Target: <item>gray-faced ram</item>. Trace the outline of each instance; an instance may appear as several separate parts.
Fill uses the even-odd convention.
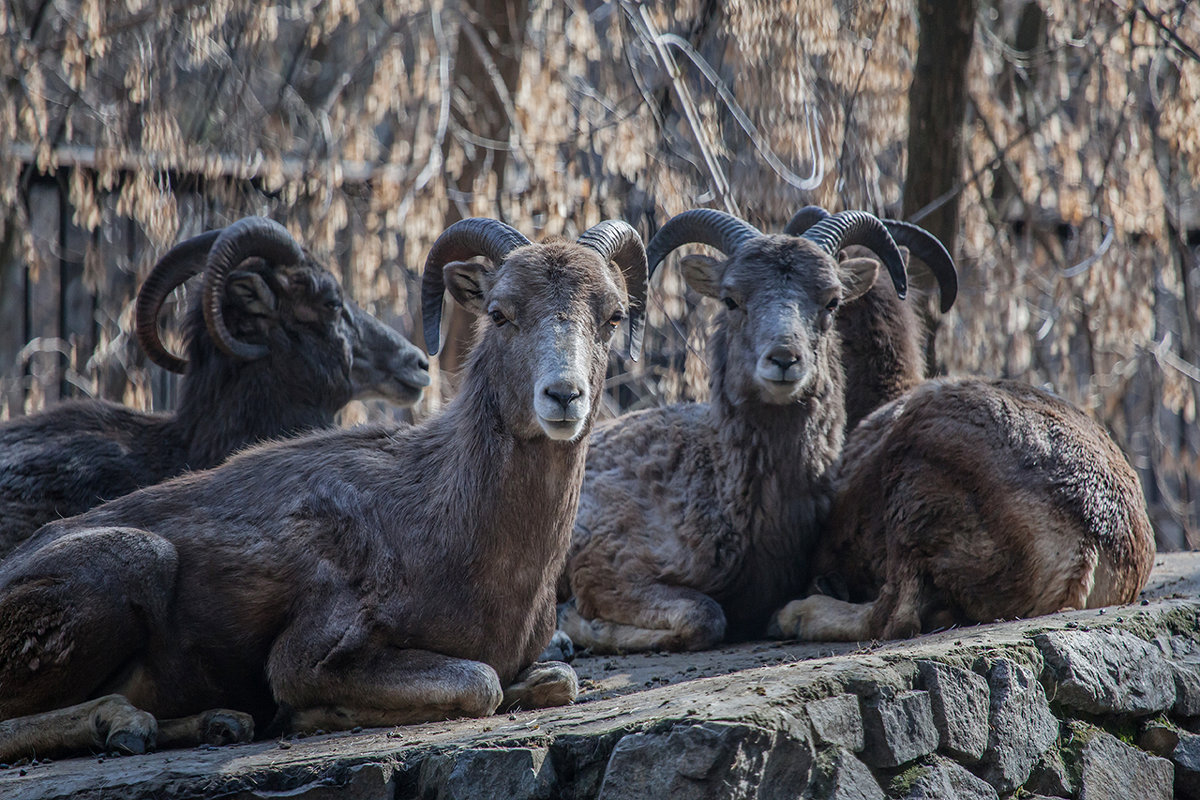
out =
[[[414,427],[369,426],[320,433],[250,448],[218,467],[135,492],[74,518],[47,525],[0,566],[0,744],[0,759],[84,747],[141,750],[153,744],[190,739],[208,722],[244,737],[251,720],[278,720],[299,728],[337,729],[491,714],[502,701],[528,708],[572,700],[578,683],[567,664],[534,664],[555,629],[555,585],[566,555],[611,338],[622,319],[630,318],[636,356],[646,279],[645,252],[637,233],[625,223],[602,222],[571,242],[534,243],[496,220],[470,219],[453,224],[435,241],[426,263],[422,291],[426,342],[437,352],[444,286],[460,304],[482,316],[460,392],[440,414]],[[219,706],[238,710],[192,716]],[[463,260],[485,255],[493,266]]]

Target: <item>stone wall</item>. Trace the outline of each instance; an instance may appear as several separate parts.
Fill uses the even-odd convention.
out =
[[[286,797],[450,800],[454,798],[813,798],[969,798],[1044,797],[1134,800],[1200,796],[1200,601],[1179,599],[957,630],[841,655],[796,661],[645,688],[561,709],[375,731],[344,733],[118,759],[98,757],[10,766],[0,772],[0,796],[7,799],[88,798]],[[618,658],[579,667],[614,674],[623,667]],[[762,645],[734,654],[782,652]],[[683,664],[665,656],[650,664]]]

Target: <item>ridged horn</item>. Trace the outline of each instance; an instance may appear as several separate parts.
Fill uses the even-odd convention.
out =
[[[647,246],[648,271],[647,282],[651,280],[657,267],[671,251],[685,244],[692,243],[706,244],[730,255],[748,239],[762,235],[758,229],[746,222],[725,212],[713,209],[693,209],[679,214],[668,221],[652,238]]]
[[[794,214],[785,227],[783,233],[797,237],[801,235],[818,222],[831,216],[824,208],[814,205],[810,205],[802,208]]]
[[[590,228],[578,237],[576,242],[597,251],[606,262],[614,261],[625,277],[630,300],[629,316],[630,330],[630,358],[636,362],[640,356],[643,341],[647,278],[647,254],[641,238],[634,228],[624,221],[616,220],[605,220]]]
[[[818,222],[801,236],[813,242],[832,256],[845,246],[854,245],[865,246],[879,256],[888,270],[899,297],[903,299],[907,292],[907,279],[903,258],[896,244],[881,220],[865,211],[842,211]]]
[[[221,232],[219,229],[201,234],[177,244],[165,253],[155,265],[139,289],[135,304],[135,334],[142,349],[152,361],[165,369],[181,374],[186,371],[187,361],[169,352],[161,341],[158,326],[158,316],[167,296],[177,287],[203,270],[206,256]]]
[[[946,313],[952,306],[957,296],[957,273],[952,257],[937,237],[915,224],[898,220],[880,219],[896,244],[907,247],[912,254],[927,264],[939,284],[940,306],[942,313]],[[819,206],[805,206],[794,215],[783,231],[790,235],[799,236],[821,220],[831,215]]]
[[[250,257],[260,257],[273,264],[289,265],[299,263],[303,256],[302,248],[281,224],[263,217],[246,217],[223,229],[209,252],[204,281],[202,304],[206,326],[216,345],[228,355],[244,360],[256,360],[268,354],[266,345],[246,343],[235,338],[226,325],[221,308],[229,275],[238,264]]]
[[[445,285],[443,268],[448,262],[465,260],[480,255],[487,257],[498,268],[513,249],[530,244],[529,240],[514,228],[498,220],[487,218],[467,218],[454,223],[441,234],[430,249],[425,265],[422,281],[422,312],[423,328],[427,352],[435,356],[440,349],[440,324]]]
[[[914,224],[903,221],[883,219],[882,222],[895,242],[908,248],[911,254],[922,260],[927,265],[937,281],[939,288],[941,313],[948,312],[956,299],[957,291],[957,273],[953,258],[938,238],[926,230]]]

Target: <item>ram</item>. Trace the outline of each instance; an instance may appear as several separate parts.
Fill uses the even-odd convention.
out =
[[[840,308],[835,323],[842,342],[842,361],[846,378],[846,430],[851,431],[873,410],[920,384],[926,377],[923,330],[911,303],[904,300],[882,282],[877,282],[865,294]],[[938,238],[918,226],[902,221],[882,219],[883,224],[904,253],[910,252],[926,265],[936,282],[940,298],[940,310],[944,315],[953,306],[958,290],[957,272],[952,258]],[[818,206],[807,206],[798,211],[785,226],[784,233],[798,237],[830,213]],[[839,257],[859,257],[870,255],[864,247],[849,247]]]
[[[871,414],[850,435],[833,477],[836,493],[829,522],[812,561],[822,587],[835,587],[839,597],[816,594],[787,604],[774,616],[770,631],[777,636],[815,640],[862,640],[903,638],[941,627],[1132,602],[1146,583],[1155,555],[1155,543],[1138,477],[1106,432],[1072,405],[1044,391],[1016,381],[966,378],[930,380]]]
[[[574,600],[563,607],[559,625],[579,645],[598,651],[707,648],[722,640],[764,635],[771,612],[809,580],[807,560],[830,499],[829,471],[842,447],[845,416],[841,345],[834,323],[842,305],[865,293],[875,281],[879,262],[869,258],[834,260],[840,249],[861,243],[882,257],[899,295],[906,291],[903,257],[882,223],[869,214],[849,210],[822,220],[800,236],[765,235],[743,221],[719,211],[699,208],[674,217],[656,234],[648,249],[651,271],[673,249],[692,241],[710,245],[727,255],[722,261],[693,255],[682,259],[685,280],[697,292],[722,302],[710,341],[710,401],[648,410],[624,416],[594,433],[566,575]]]
[[[246,450],[222,465],[127,495],[80,516],[46,526],[0,566],[0,720],[0,761],[35,751],[92,747],[139,751],[153,744],[157,717],[182,717],[218,707],[236,708],[163,724],[163,742],[186,740],[211,721],[243,737],[253,721],[289,720],[292,727],[335,729],[491,714],[503,702],[529,707],[568,702],[578,689],[574,673],[565,663],[535,664],[555,628],[555,584],[565,559],[612,333],[629,317],[633,355],[638,349],[646,279],[645,251],[636,232],[623,222],[602,222],[571,242],[533,243],[496,219],[469,219],[453,224],[435,242],[426,261],[422,292],[425,339],[436,353],[444,290],[482,319],[460,392],[441,414],[411,428],[372,426],[320,433]],[[486,255],[494,267],[463,260]]]
[[[191,470],[216,466],[232,453],[254,443],[333,426],[336,412],[353,397],[379,397],[403,405],[415,404],[429,380],[425,355],[397,332],[343,298],[336,279],[301,248],[281,225],[265,218],[245,218],[224,229],[208,232],[176,245],[161,258],[138,292],[135,329],[141,346],[155,363],[181,374],[179,409],[173,413],[146,413],[101,400],[74,401],[0,425],[0,558],[46,522],[80,513],[100,503]],[[158,315],[166,297],[176,287],[203,270],[204,285],[186,318],[187,361],[167,352],[158,334]]]

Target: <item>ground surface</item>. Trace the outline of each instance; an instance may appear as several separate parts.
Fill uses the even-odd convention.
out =
[[[578,704],[569,707],[488,718],[334,734],[218,748],[173,751],[123,758],[93,756],[0,769],[0,798],[7,800],[41,800],[64,797],[326,797],[311,787],[359,785],[361,797],[390,797],[392,789],[373,794],[370,787],[430,760],[430,754],[495,746],[537,748],[607,739],[654,725],[656,719],[751,720],[773,713],[806,688],[864,666],[875,668],[928,655],[1022,646],[1030,630],[1087,625],[1126,618],[1165,616],[1200,597],[1200,553],[1161,554],[1145,596],[1151,604],[1104,612],[1084,611],[1031,620],[950,630],[908,641],[868,645],[845,645],[754,642],[702,653],[580,657],[574,662],[583,686]],[[419,777],[409,777],[409,783],[427,778],[423,766]],[[450,796],[440,789],[428,796]]]

